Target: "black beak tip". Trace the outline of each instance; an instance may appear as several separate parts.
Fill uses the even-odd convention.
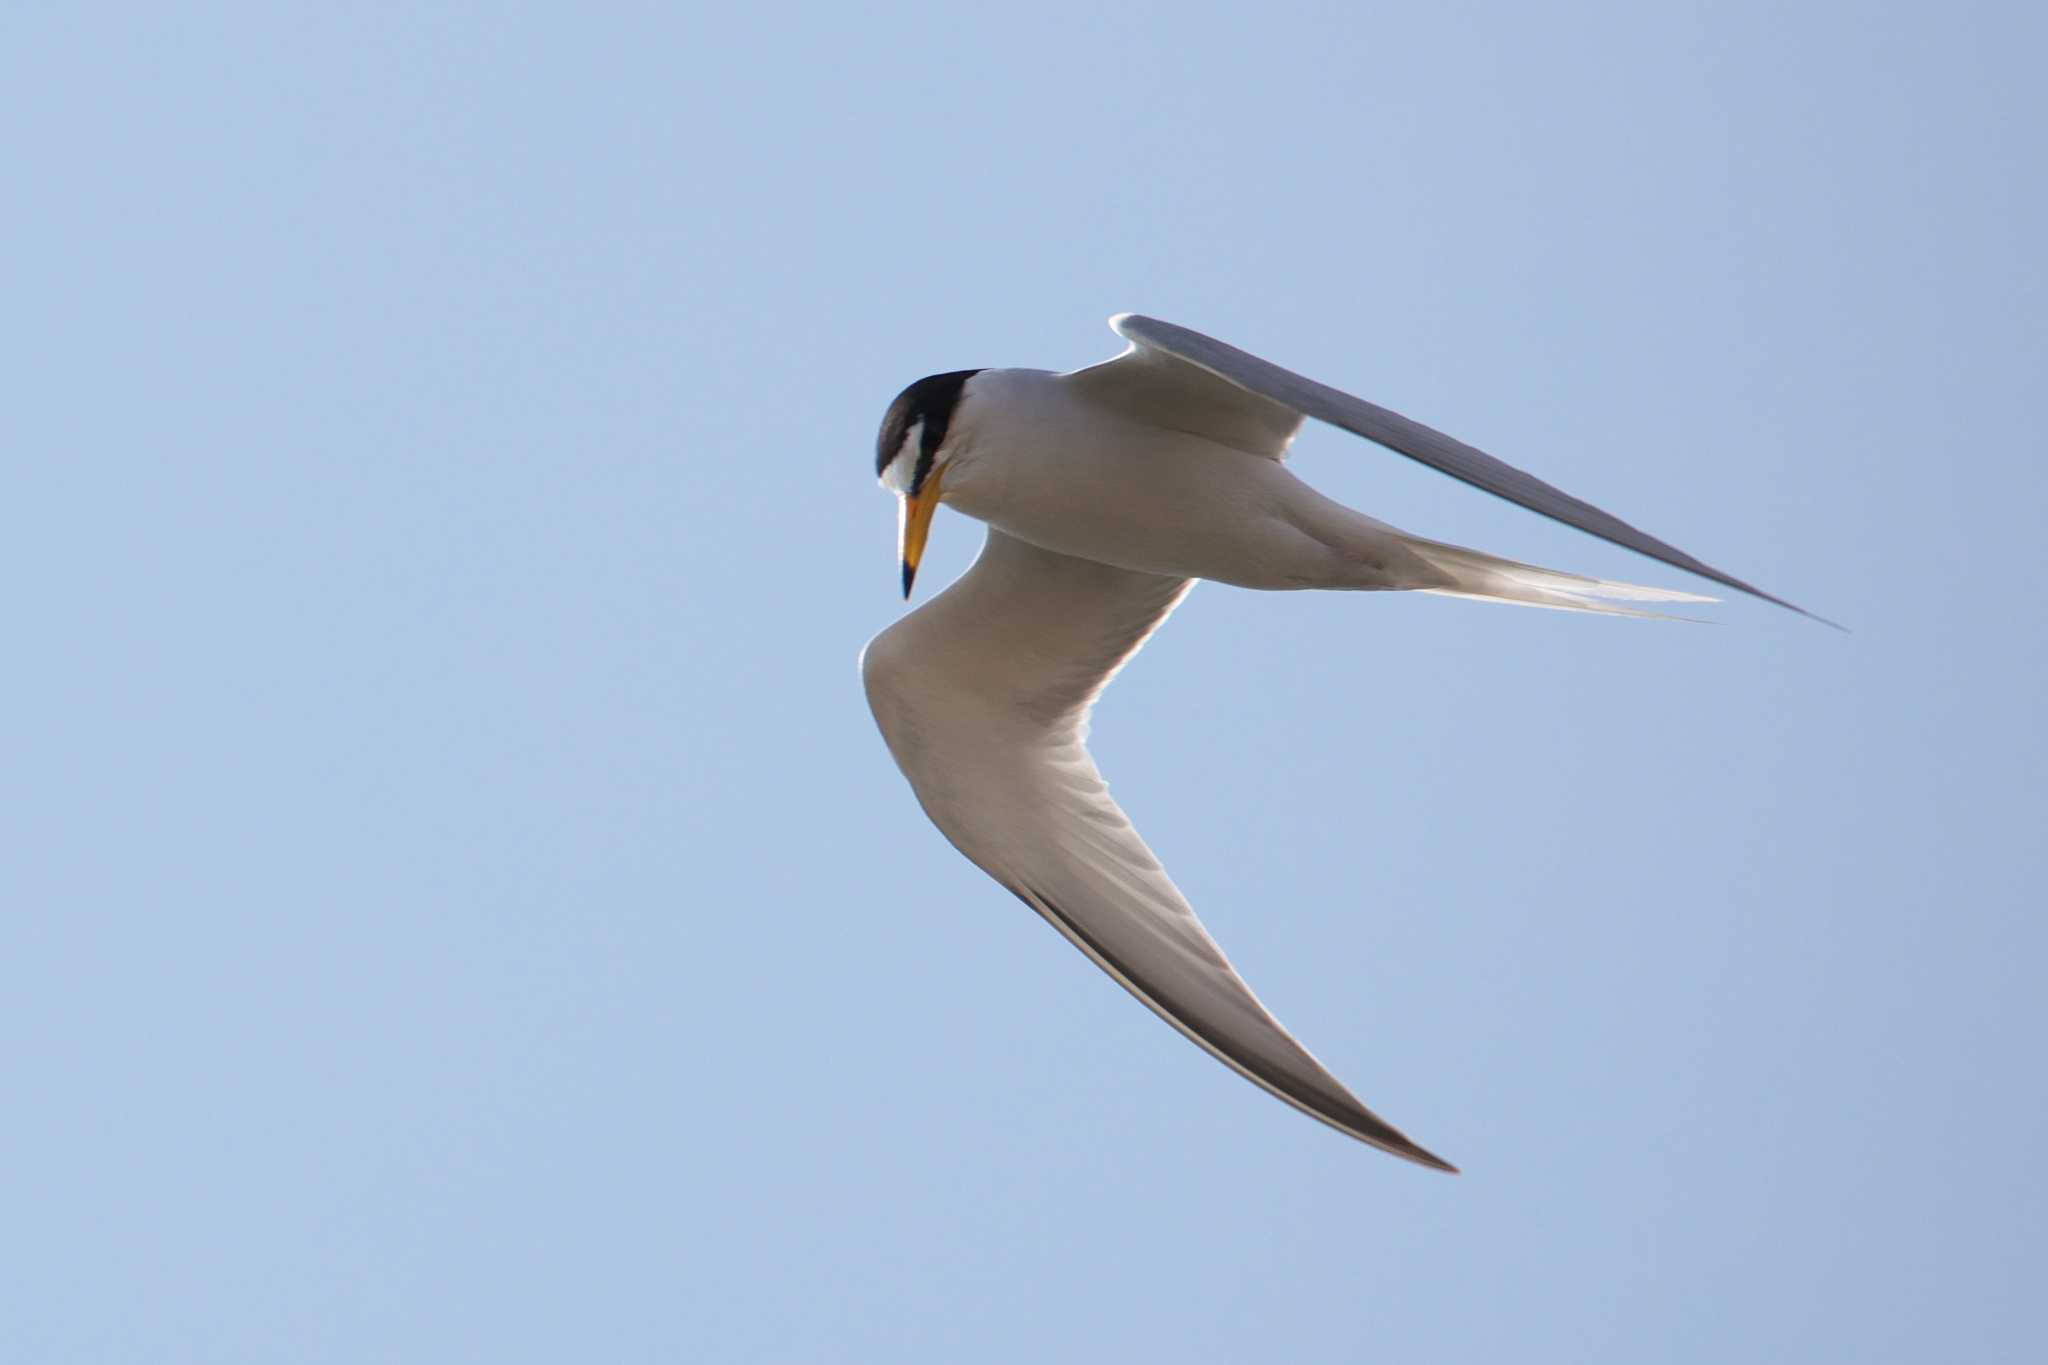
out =
[[[902,588],[903,596],[906,600],[911,596],[913,582],[916,572],[915,567],[907,563],[902,567]]]

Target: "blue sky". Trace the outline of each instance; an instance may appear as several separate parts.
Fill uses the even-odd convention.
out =
[[[32,1361],[1349,1359],[1623,1361],[2018,1359],[2034,1346],[2044,1254],[2042,607],[2044,20],[2035,6],[1049,6],[1007,7],[15,6],[0,24],[0,153],[9,185],[5,563],[10,605],[0,929],[0,1355]],[[1117,348],[1102,320],[1130,308],[1189,324],[1466,438],[1854,631],[1847,636],[1745,600],[1701,628],[1596,620],[1446,601],[1199,589],[1103,702],[1095,749],[1121,800],[1263,998],[1367,1101],[1467,1173],[1433,1176],[1345,1140],[1255,1091],[1166,1029],[949,848],[920,816],[865,713],[854,657],[897,612],[893,508],[871,480],[874,425],[908,379],[968,365],[1080,366]],[[1295,468],[1330,495],[1415,531],[1570,570],[1697,586],[1332,431],[1307,432]],[[941,514],[920,597],[968,563],[980,529]]]

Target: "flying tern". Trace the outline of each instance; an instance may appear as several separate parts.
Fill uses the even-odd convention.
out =
[[[1065,374],[1023,369],[964,370],[930,376],[907,386],[886,411],[876,448],[879,480],[899,498],[902,588],[908,598],[935,510],[942,502],[989,525],[983,552],[957,582],[874,637],[861,658],[867,697],[887,745],[929,818],[959,851],[1044,918],[1110,976],[1194,1043],[1280,1099],[1349,1136],[1430,1168],[1456,1170],[1368,1109],[1274,1018],[1239,976],[1114,800],[1085,747],[1089,709],[1108,683],[1200,578],[1255,589],[1409,590],[1569,610],[1650,616],[1639,604],[1701,602],[1712,598],[1552,571],[1412,535],[1321,496],[1282,464],[1305,417],[1335,425],[1530,509],[1730,588],[1809,614],[1467,444],[1184,327],[1125,313],[1109,323],[1130,345],[1114,359]]]

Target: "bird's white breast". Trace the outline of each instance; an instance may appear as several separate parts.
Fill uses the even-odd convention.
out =
[[[1327,580],[1329,548],[1303,529],[1303,507],[1325,501],[1274,461],[1246,454],[1194,435],[1136,422],[1085,400],[1060,375],[1031,370],[990,370],[970,380],[954,439],[960,442],[945,474],[944,502],[1043,548],[1128,569],[1268,588],[1304,587]]]

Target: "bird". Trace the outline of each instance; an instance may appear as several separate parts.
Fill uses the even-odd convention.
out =
[[[882,738],[926,815],[959,852],[1037,913],[1127,991],[1203,1050],[1281,1100],[1347,1136],[1433,1170],[1457,1171],[1362,1103],[1253,994],[1113,798],[1086,747],[1090,711],[1103,690],[1200,579],[1260,590],[1413,591],[1583,612],[1656,616],[1643,604],[1706,603],[1715,598],[1553,571],[1410,534],[1322,496],[1285,466],[1288,449],[1307,418],[1336,426],[1515,503],[1708,580],[1808,616],[1812,615],[1506,463],[1428,427],[1180,325],[1126,312],[1109,320],[1127,346],[1116,358],[1069,372],[992,368],[937,373],[908,385],[887,408],[877,439],[876,476],[898,500],[901,587],[907,601],[940,503],[987,524],[984,546],[971,567],[942,591],[880,632],[863,648],[859,671]]]

